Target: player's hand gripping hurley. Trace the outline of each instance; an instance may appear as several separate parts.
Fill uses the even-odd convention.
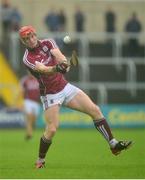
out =
[[[78,60],[77,54],[75,50],[72,52],[71,58],[67,61],[69,62],[64,61],[56,65],[56,71],[58,72],[65,73],[69,71],[70,67],[74,66],[74,67],[78,66],[79,63]]]

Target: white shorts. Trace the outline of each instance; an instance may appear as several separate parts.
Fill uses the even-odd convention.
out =
[[[31,113],[35,115],[36,116],[38,116],[40,109],[40,104],[34,101],[27,99],[25,99],[24,102],[24,108],[26,113]]]
[[[58,93],[54,94],[48,94],[45,96],[41,96],[40,99],[41,97],[41,101],[43,105],[43,109],[45,110],[52,106],[57,104],[62,105],[62,104],[66,105],[80,90],[80,89],[73,85],[69,83],[64,87],[64,89]]]

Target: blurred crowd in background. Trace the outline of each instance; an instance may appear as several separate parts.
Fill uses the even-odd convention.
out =
[[[11,4],[10,0],[2,0],[0,8],[1,19],[2,29],[2,35],[1,37],[3,38],[1,42],[3,43],[8,40],[8,39],[10,32],[17,32],[19,29],[22,24],[23,26],[23,19],[25,18],[25,14],[22,14],[18,8],[13,4]],[[61,9],[56,11],[54,6],[43,18],[42,20],[48,32],[66,32],[67,30],[68,17],[67,16],[64,9]],[[131,15],[130,13],[130,18],[126,19],[126,23],[125,23],[123,28],[124,32],[131,33],[139,33],[144,30],[143,29],[142,24],[143,23],[138,16],[137,12],[133,11]],[[75,32],[84,32],[87,23],[87,18],[85,13],[81,8],[80,6],[76,6],[74,11],[73,20],[74,25],[75,29],[74,28]],[[116,14],[111,6],[110,6],[106,8],[106,12],[104,15],[105,27],[104,32],[112,33],[117,32],[116,22],[117,20],[117,14]],[[133,42],[136,43],[138,42]]]
[[[25,14],[22,14],[18,8],[12,4],[11,4],[10,0],[2,0],[1,3],[0,10],[2,26],[2,30],[3,34],[9,32],[14,31],[18,31],[19,27],[22,25],[23,19],[24,17],[25,19]],[[59,31],[67,31],[66,27],[67,23],[67,16],[65,12],[65,9],[55,10],[54,6],[44,17],[43,21],[48,31],[54,32]],[[142,23],[136,12],[135,11],[130,14],[130,18],[126,19],[126,23],[124,25],[124,31],[128,32],[137,33],[141,32],[142,28]],[[115,12],[111,6],[110,6],[106,8],[106,12],[104,15],[105,27],[104,31],[109,32],[116,32],[117,30],[116,26],[117,16]],[[73,16],[75,31],[78,32],[84,32],[85,30],[85,25],[87,22],[86,15],[84,11],[82,10],[80,6],[76,6],[74,12],[74,18]]]

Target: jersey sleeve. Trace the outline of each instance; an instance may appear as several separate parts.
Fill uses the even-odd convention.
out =
[[[35,59],[28,57],[28,51],[26,51],[23,57],[23,62],[26,66],[27,67],[30,69],[34,70],[35,68]]]

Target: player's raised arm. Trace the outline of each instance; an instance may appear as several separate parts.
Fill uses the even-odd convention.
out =
[[[69,70],[69,66],[67,62],[65,61],[63,61],[54,66],[45,66],[44,64],[37,61],[36,60],[35,65],[34,71],[36,71],[43,74],[52,74],[57,72],[64,73],[68,72]]]
[[[45,66],[44,64],[37,61],[35,63],[35,71],[37,71],[41,73],[49,74],[57,72],[64,73],[68,72],[69,70],[69,65],[66,58],[58,48],[55,48],[50,51],[51,53],[57,61],[58,63],[57,65],[53,66]]]
[[[60,48],[53,48],[55,49],[51,49],[51,51],[50,51],[53,56],[54,56],[58,63],[56,67],[56,71],[63,73],[68,72],[70,70],[70,66],[67,59],[63,53],[58,49]]]
[[[66,61],[67,63],[67,58],[65,56],[59,49],[60,48],[55,48],[50,50],[51,53],[56,59],[59,63]]]
[[[42,63],[38,61],[35,61],[35,66],[34,71],[44,74],[51,74],[57,72],[56,70],[56,66],[46,66]]]

